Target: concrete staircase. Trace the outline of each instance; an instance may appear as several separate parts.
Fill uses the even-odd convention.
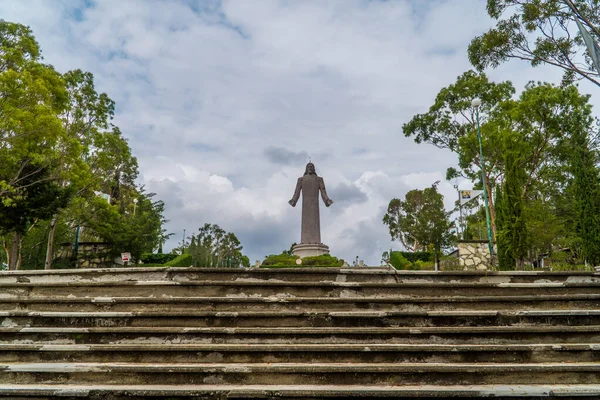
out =
[[[600,398],[600,273],[537,273],[423,272],[376,269],[305,269],[261,270],[168,268],[0,272],[0,398],[150,398],[154,397],[224,399],[229,398],[285,398],[418,397],[422,398],[475,397],[516,398],[575,397]]]

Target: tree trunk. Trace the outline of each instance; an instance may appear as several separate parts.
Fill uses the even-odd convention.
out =
[[[4,250],[6,254],[7,264],[9,263],[10,258],[11,254],[10,252],[10,248],[5,238],[3,238],[2,241],[2,245]]]
[[[440,269],[440,261],[438,251],[436,248],[434,251],[434,257],[435,271],[439,271]]]
[[[15,269],[18,270],[22,269],[21,268],[22,262],[22,253],[21,248],[22,250],[23,243],[25,236],[26,235],[19,235],[18,244],[17,249],[18,247],[17,260]]]
[[[16,270],[18,265],[19,257],[19,253],[20,236],[17,231],[13,233],[12,244],[10,249],[10,253],[8,259],[8,270]]]
[[[49,228],[47,247],[44,270],[48,270],[52,268],[51,267],[53,256],[53,250],[54,238],[58,219],[58,215],[54,215],[50,223],[50,230]]]

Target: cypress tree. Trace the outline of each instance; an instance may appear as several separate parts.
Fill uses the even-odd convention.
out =
[[[520,152],[517,148],[520,144],[512,142],[517,146],[513,146],[506,154],[505,160],[506,166],[504,192],[505,197],[503,201],[505,205],[506,219],[508,231],[508,238],[507,242],[509,251],[513,260],[521,267],[524,259],[527,253],[527,232],[525,220],[523,213],[523,190],[526,179],[526,173],[524,169]]]
[[[596,166],[597,157],[590,148],[588,139],[586,133],[578,130],[571,135],[572,151],[572,165],[573,183],[575,198],[575,210],[576,218],[575,229],[578,236],[581,240],[583,256],[586,262],[595,265],[600,264],[600,188],[598,169]]]
[[[497,233],[496,240],[497,246],[498,264],[499,270],[513,270],[515,267],[515,261],[509,250],[509,246],[507,242],[507,236],[508,232],[505,219],[506,210],[503,193],[500,187],[496,189],[495,197],[496,215],[496,221]]]
[[[527,252],[527,232],[523,209],[524,202],[523,189],[527,177],[524,167],[522,145],[518,139],[512,134],[507,134],[504,144],[504,151],[505,173],[502,191],[498,191],[496,195],[496,218],[499,268],[507,270],[514,270],[517,266],[521,267]]]

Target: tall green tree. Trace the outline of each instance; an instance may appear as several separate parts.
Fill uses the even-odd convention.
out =
[[[98,171],[90,171],[88,160],[89,153],[94,151],[94,143],[93,139],[104,135],[114,114],[114,103],[105,93],[99,94],[95,90],[93,77],[91,73],[78,70],[72,70],[63,75],[68,96],[68,100],[65,107],[60,116],[65,135],[56,144],[56,150],[60,155],[61,161],[58,167],[62,180],[62,185],[69,185],[77,188],[77,196],[90,196],[100,184]],[[45,269],[50,269],[54,254],[54,236],[60,214],[58,211],[49,222],[45,264]]]
[[[482,75],[469,71],[459,77],[455,83],[441,90],[428,112],[414,116],[403,128],[404,134],[419,143],[425,142],[452,150],[457,154],[459,169],[449,169],[447,175],[448,180],[460,176],[473,180],[474,187],[482,187],[480,175],[479,145],[471,100],[476,97],[483,99],[480,109],[483,152],[485,156],[486,186],[488,193],[492,193],[494,187],[498,187],[506,172],[505,141],[509,135],[519,142],[518,148],[522,153],[522,164],[527,177],[521,188],[525,211],[530,199],[536,198],[547,202],[551,196],[557,197],[566,183],[564,172],[569,161],[561,155],[561,143],[574,126],[573,121],[585,121],[587,97],[580,94],[575,86],[559,87],[546,83],[529,83],[517,98],[513,97],[514,89],[510,82],[495,84]],[[493,234],[497,233],[495,200],[490,197],[490,211]]]
[[[51,180],[44,180],[43,177],[49,173],[43,169],[41,173],[31,174],[30,170],[38,170],[37,166],[29,165],[23,170],[28,179],[23,181],[23,189],[20,197],[13,200],[10,206],[0,205],[0,233],[3,237],[2,241],[7,257],[9,270],[19,269],[21,262],[21,248],[24,236],[38,221],[46,219],[67,203],[72,193],[70,188],[65,188]]]
[[[242,254],[243,247],[234,233],[226,231],[216,224],[210,224],[206,223],[198,230],[198,234],[192,236],[189,246],[186,251],[193,256],[194,265],[198,266],[215,267],[233,267],[242,266],[249,267],[250,263],[248,258]]]
[[[503,156],[501,150],[502,137],[498,133],[497,126],[490,121],[498,104],[509,101],[515,92],[512,82],[490,82],[486,75],[469,70],[457,78],[456,82],[441,90],[436,97],[433,104],[426,113],[416,115],[402,127],[404,135],[412,138],[418,143],[428,143],[440,148],[448,149],[457,154],[459,169],[449,168],[446,175],[447,180],[462,177],[467,178],[481,185],[481,161],[479,157],[479,143],[477,137],[476,111],[471,102],[475,97],[482,100],[479,112],[486,165],[485,164],[487,191],[491,194],[492,190],[502,173]],[[495,209],[493,198],[489,197],[493,232],[495,232]]]
[[[33,185],[44,180],[56,180],[60,178],[54,173],[61,160],[56,150],[56,144],[65,134],[57,114],[64,109],[67,97],[63,79],[51,66],[41,63],[40,50],[31,31],[25,26],[0,20],[0,105],[0,203],[7,205],[23,196],[26,184]]]
[[[476,68],[481,71],[488,67],[496,67],[507,60],[516,59],[528,61],[534,67],[543,64],[551,65],[564,70],[564,83],[571,83],[575,79],[585,79],[600,87],[600,72],[594,67],[586,46],[575,21],[577,17],[600,44],[600,2],[596,0],[487,0],[487,9],[488,15],[497,21],[496,26],[484,34],[473,39],[468,50],[469,59]]]
[[[413,252],[429,248],[433,248],[436,266],[439,270],[439,260],[442,250],[451,244],[455,238],[450,231],[453,225],[450,221],[450,213],[444,210],[443,196],[438,191],[437,182],[430,187],[423,190],[412,190],[407,193],[404,200],[392,199],[389,204],[387,212],[383,218],[383,223],[388,226],[391,238],[400,241],[404,247]]]
[[[522,143],[519,136],[508,134],[505,139],[505,163],[506,167],[504,181],[502,187],[502,228],[498,233],[498,241],[502,243],[503,251],[507,253],[504,258],[505,264],[501,266],[508,269],[513,269],[517,266],[521,268],[528,249],[528,237],[524,213],[525,193],[524,188],[527,181],[527,177],[525,169],[525,158]]]
[[[600,264],[600,176],[598,166],[598,154],[591,149],[589,138],[586,131],[577,130],[572,133],[570,140],[572,147],[572,167],[576,222],[575,227],[578,236],[581,240],[582,251],[586,262],[595,266]]]

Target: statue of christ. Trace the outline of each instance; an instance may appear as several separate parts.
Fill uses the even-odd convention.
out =
[[[320,227],[319,200],[319,191],[327,208],[334,202],[327,195],[323,178],[317,176],[314,165],[310,161],[306,166],[305,172],[303,177],[298,178],[296,188],[293,196],[289,203],[293,208],[296,205],[302,191],[302,212],[301,235],[301,244],[321,244]]]

